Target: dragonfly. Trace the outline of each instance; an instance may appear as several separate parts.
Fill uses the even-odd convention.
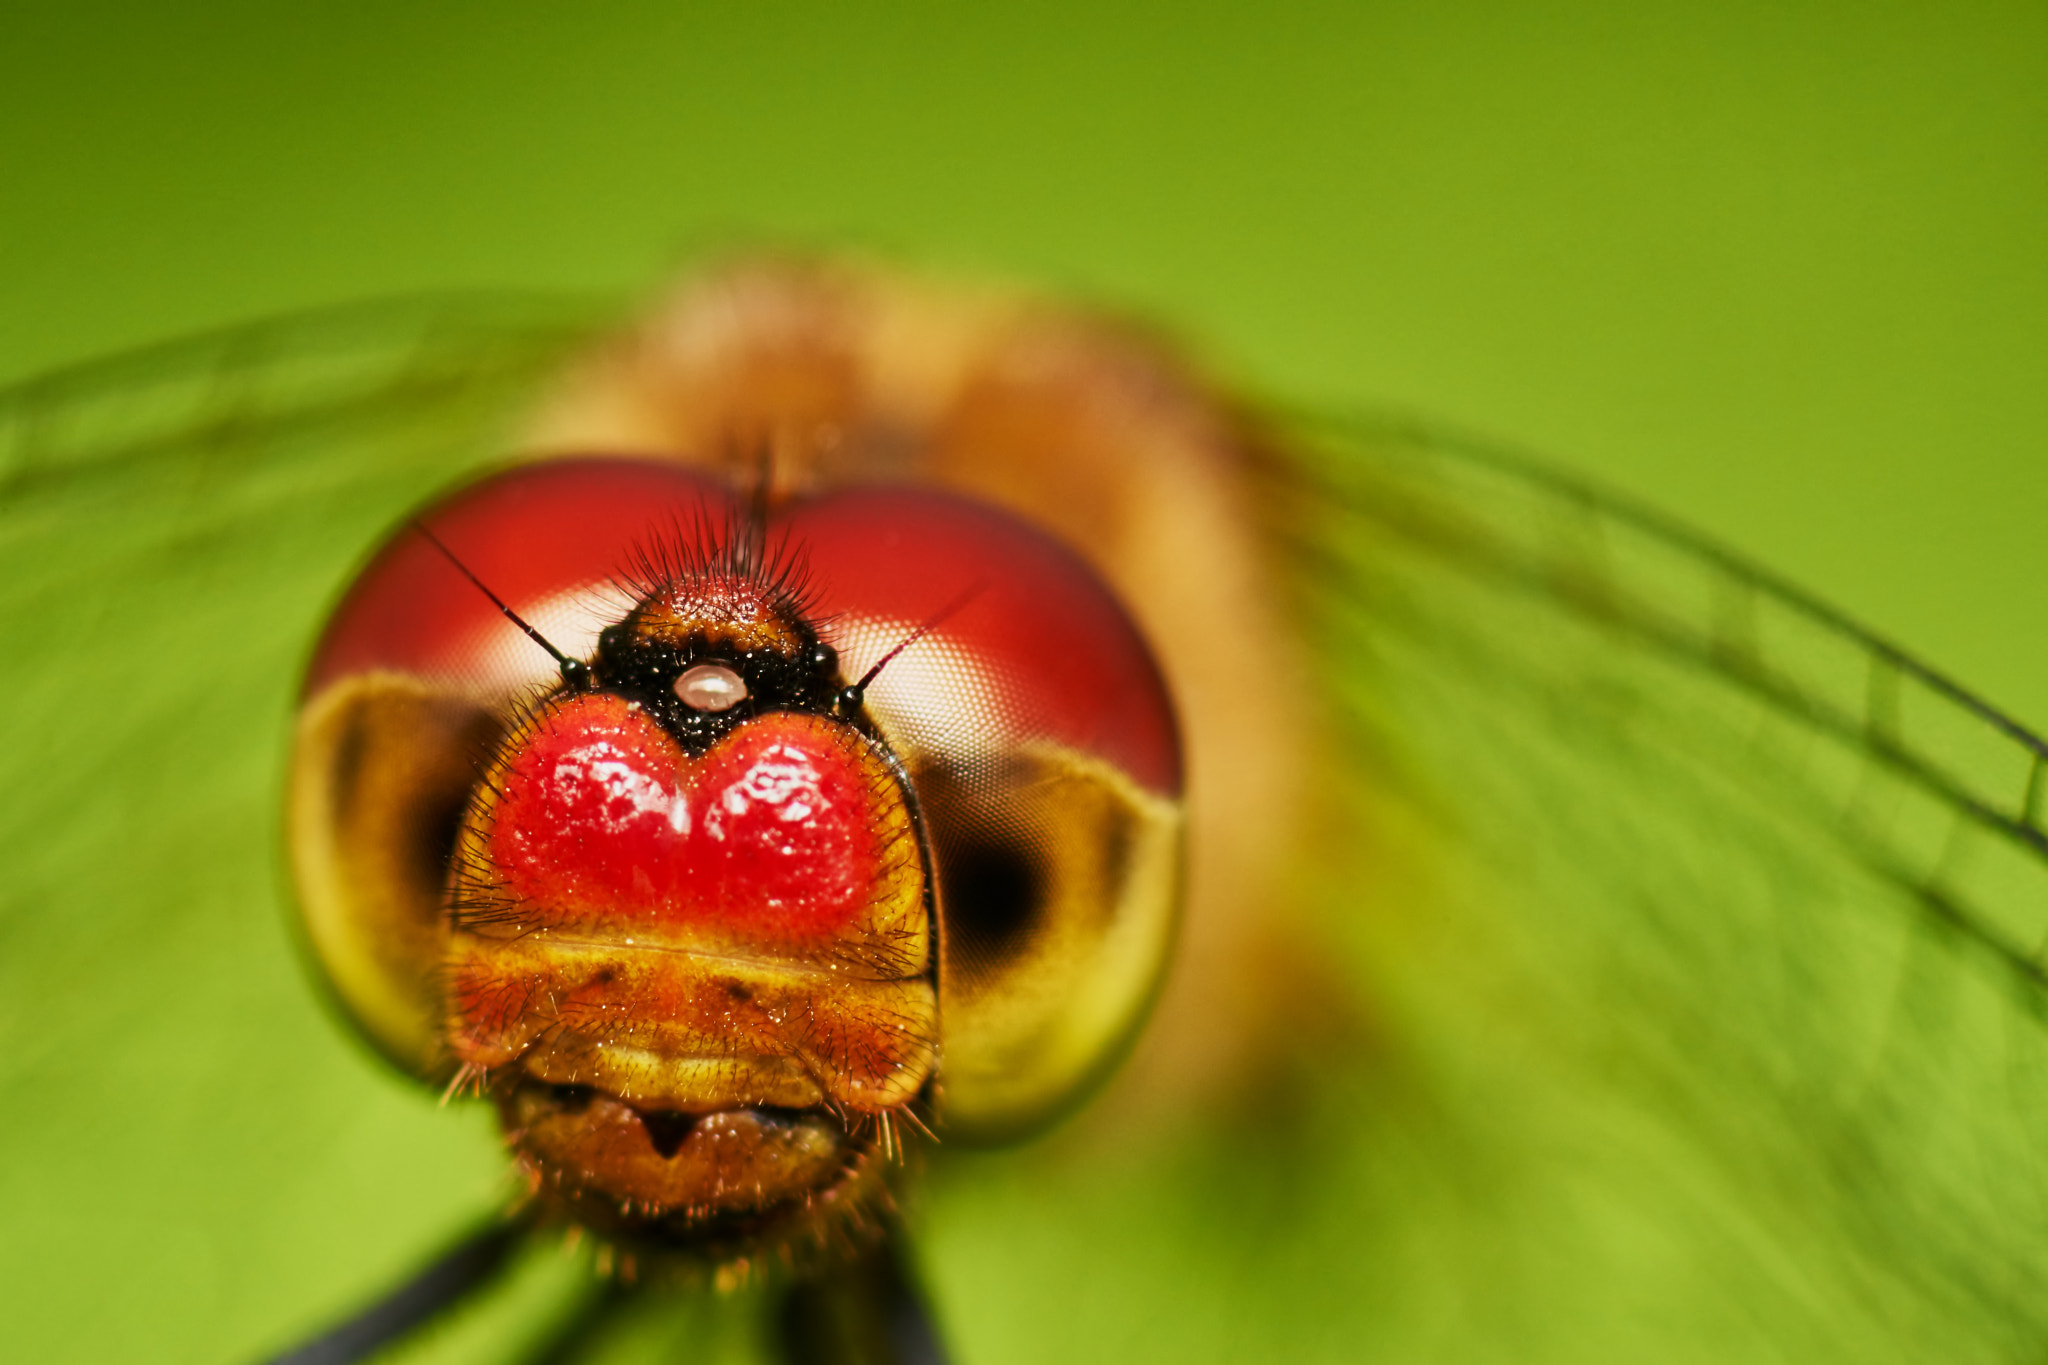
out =
[[[2043,741],[1964,687],[1818,599],[1665,516],[1537,462],[1412,421],[1308,413],[1221,396],[1143,335],[1036,305],[982,304],[1033,341],[1004,373],[1022,382],[1075,382],[1227,462],[1153,485],[1120,525],[1076,489],[992,481],[983,494],[1059,528],[1121,595],[1163,659],[1189,738],[1190,906],[1178,956],[1144,1037],[1093,1103],[1029,1143],[926,1151],[904,1195],[902,1267],[958,1360],[2016,1358],[2048,1340],[2036,1269],[2048,1236],[2037,1143],[2045,1122]],[[18,383],[0,398],[0,635],[11,703],[0,962],[8,1354],[29,1359],[253,1360],[314,1339],[483,1227],[516,1197],[487,1106],[440,1101],[352,1040],[295,938],[280,809],[303,674],[323,622],[372,548],[426,504],[532,447],[634,453],[685,418],[587,399],[664,339],[578,303],[469,297],[384,302],[243,326]],[[777,1283],[607,1288],[589,1244],[484,1233],[496,1274],[395,1359],[762,1360],[786,1348]],[[919,427],[888,429],[915,478]],[[934,383],[911,352],[892,383]]]

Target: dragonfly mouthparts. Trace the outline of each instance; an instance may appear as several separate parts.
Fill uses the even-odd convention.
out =
[[[753,1240],[773,1237],[776,1224],[795,1220],[822,1199],[828,1204],[883,1180],[888,1156],[878,1141],[856,1137],[827,1109],[754,1105],[701,1112],[639,1107],[593,1087],[520,1080],[500,1096],[499,1104],[516,1153],[543,1199],[565,1218],[616,1238],[669,1245],[714,1240],[722,1233]]]

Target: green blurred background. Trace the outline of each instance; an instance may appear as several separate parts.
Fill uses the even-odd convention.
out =
[[[1251,383],[1294,398],[1412,408],[1549,453],[1674,508],[1823,591],[2037,722],[2048,721],[2048,619],[2036,551],[2048,490],[2048,10],[2037,3],[1086,5],[566,5],[486,4],[10,5],[0,33],[0,376],[271,310],[430,287],[518,285],[629,292],[653,283],[706,244],[755,238],[847,243],[1110,298],[1170,322]]]
[[[755,240],[861,245],[949,270],[997,274],[1110,301],[1161,319],[1258,390],[1321,405],[1407,408],[1540,451],[1670,507],[1821,591],[2035,722],[2048,722],[2048,596],[2035,576],[2048,470],[2048,9],[2038,5],[1423,6],[1039,6],[1000,14],[946,7],[499,4],[11,8],[0,24],[0,377],[263,313],[430,288],[514,286],[634,296],[711,247]],[[281,1194],[264,1167],[220,1216],[318,1228],[344,1248],[384,1221],[377,1191],[420,1204],[398,1242],[424,1245],[490,1196],[486,1116],[452,1122],[360,1063],[312,1008],[281,943],[265,939],[268,1044],[328,1048],[276,1109],[336,1132],[329,1163]],[[120,1285],[121,1322],[99,1325],[147,1359],[155,1324],[205,1316],[257,1278],[236,1262],[211,1291],[206,1228],[172,1228],[150,1204],[132,1224],[146,1266],[188,1265],[188,1277]],[[75,1279],[88,1248],[13,1238],[9,1264],[59,1267],[39,1320],[73,1320],[100,1291]],[[138,1050],[139,1094],[202,1096],[207,1059]],[[271,871],[236,866],[214,938],[274,922],[246,887]],[[45,1189],[42,1228],[94,1192]],[[1118,1232],[1062,1208],[1119,1256]],[[1010,1306],[1028,1328],[1045,1310],[1028,1298]]]

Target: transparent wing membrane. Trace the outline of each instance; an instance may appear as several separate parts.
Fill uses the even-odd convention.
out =
[[[1,1197],[9,1211],[0,1277],[10,1302],[0,1353],[20,1360],[252,1359],[358,1307],[503,1195],[494,1145],[479,1121],[422,1107],[335,1030],[309,986],[281,911],[278,787],[300,669],[320,620],[353,564],[402,511],[467,468],[501,458],[510,423],[583,326],[571,309],[444,299],[305,316],[148,351],[24,383],[0,393],[0,672],[11,715],[0,757],[0,1031]]]
[[[511,374],[532,375],[536,361],[559,357],[563,344],[587,335],[600,318],[589,306],[525,295],[407,296],[288,315],[147,346],[14,382],[0,391],[0,474],[10,489],[91,466],[121,466],[205,447],[213,464],[232,463],[235,451],[275,450],[292,429],[331,428],[352,418],[386,422],[401,411],[446,410],[446,401],[461,391],[482,394]]]
[[[1925,898],[1932,912],[2038,986],[2048,965],[2048,901],[2039,882],[2048,842],[2041,820],[2048,742],[1962,685],[1802,590],[1648,509],[1501,452],[1422,432],[1358,425],[1321,436],[1323,454],[1279,475],[1286,514],[1275,525],[1314,585],[1324,564],[1332,596],[1349,592],[1346,555],[1399,554],[1530,600],[1565,623],[1600,629],[1633,651],[1663,655],[1671,668],[1703,674],[1726,699],[1718,708],[1777,748],[1768,766],[1785,766],[1821,809],[1836,812],[1836,834]]]
[[[917,1261],[947,1341],[964,1361],[2003,1359],[2041,1352],[2048,1309],[2035,1287],[2048,1246],[2042,743],[1966,691],[1783,583],[1657,519],[1543,470],[1398,425],[1298,422],[1287,461],[1257,471],[1264,518],[1314,667],[1302,698],[1328,732],[1302,849],[1275,895],[1301,907],[1303,966],[1274,976],[1266,1063],[1230,1108],[1199,1123],[1143,1120],[1143,1098],[1117,1093],[1048,1140],[1013,1154],[938,1153],[913,1216]],[[490,463],[588,322],[575,308],[445,299],[311,315],[139,353],[0,390],[0,675],[14,715],[0,753],[0,1157],[2,1356],[41,1360],[243,1360],[285,1348],[375,1299],[506,1196],[503,1153],[481,1105],[439,1109],[353,1043],[316,998],[283,915],[278,797],[301,667],[333,596],[376,539],[431,492]],[[506,1287],[401,1358],[512,1361],[544,1350],[590,1301],[586,1261],[543,1245],[523,1255]],[[765,1359],[776,1325],[758,1297],[650,1293],[622,1302],[585,1359]]]
[[[1383,1236],[1461,1237],[1455,1271],[1437,1266],[1364,1332],[1421,1332],[1505,1356],[2004,1358],[2038,1351],[2045,1323],[2032,1283],[2048,1231],[2040,1150],[2048,1061],[2039,1020],[2048,886],[2035,810],[2042,742],[1952,682],[1769,575],[1653,516],[1516,461],[1410,432],[1355,426],[1308,436],[1304,464],[1277,473],[1276,534],[1289,551],[1346,752],[1332,792],[1396,872],[1390,887],[1369,856],[1332,859],[1322,906],[1356,950],[1394,1056],[1371,1080],[1400,1076],[1428,1099],[1416,1110],[1380,1097],[1364,1127],[1397,1126],[1398,1156],[1361,1141],[1354,1160],[1426,1167]]]
[[[2009,1359],[2037,1355],[2048,1328],[2035,1286],[2048,1235],[2041,1138],[2048,1115],[2039,951],[2048,893],[2035,814],[2040,741],[1961,688],[1771,577],[1671,526],[1541,469],[1399,426],[1300,423],[1289,460],[1264,470],[1265,511],[1302,623],[1330,741],[1294,890],[1319,945],[1275,991],[1287,1022],[1267,1047],[1270,1076],[1203,1134],[1081,1133],[1008,1169],[944,1183],[928,1254],[964,1358],[1414,1360]],[[1004,1286],[1061,1283],[1058,1320],[1031,1317]]]

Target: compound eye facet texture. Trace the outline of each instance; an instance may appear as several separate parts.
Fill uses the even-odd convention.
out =
[[[730,518],[733,503],[723,485],[680,466],[641,460],[591,458],[556,460],[515,468],[460,490],[416,517],[479,580],[559,649],[574,658],[588,658],[600,631],[632,606],[634,594],[628,585],[643,555]],[[304,688],[308,699],[343,677],[392,671],[480,693],[551,683],[557,675],[555,662],[518,629],[436,546],[406,524],[395,530],[346,592],[320,640]]]

